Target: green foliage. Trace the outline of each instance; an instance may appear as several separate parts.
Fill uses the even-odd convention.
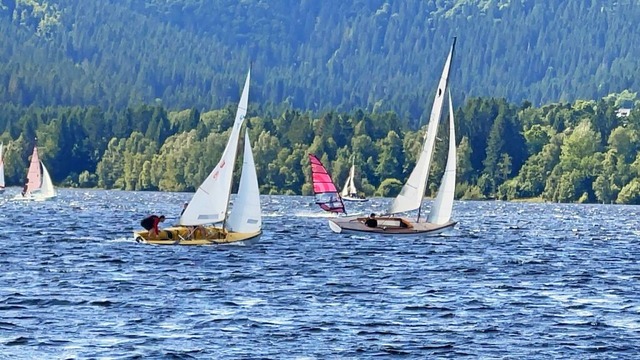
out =
[[[159,103],[171,109],[201,109],[222,107],[236,99],[241,85],[231,80],[253,62],[254,75],[259,81],[250,94],[252,101],[272,111],[285,107],[315,111],[363,109],[378,114],[391,110],[410,120],[413,128],[426,118],[431,104],[424,96],[434,90],[443,59],[454,35],[459,39],[451,76],[455,83],[454,99],[463,95],[503,97],[515,102],[538,104],[579,99],[594,99],[630,88],[613,98],[615,107],[634,101],[640,79],[633,75],[640,62],[640,34],[634,25],[640,16],[640,7],[636,1],[579,0],[515,1],[337,1],[181,0],[112,0],[94,1],[10,0],[0,5],[0,29],[4,41],[0,45],[0,102],[29,106],[97,106],[118,111],[141,104]],[[165,127],[153,123],[150,138],[158,142]],[[390,130],[380,126],[381,134],[366,132],[374,139],[382,137]],[[192,129],[192,122],[176,130],[182,132]],[[555,130],[562,131],[563,120],[557,119]],[[474,149],[485,149],[470,138]],[[133,129],[147,135],[147,129]]]
[[[396,179],[390,178],[391,179],[386,179],[382,182],[378,188],[375,193],[376,196],[387,197],[391,197],[395,196],[399,193],[402,188],[403,184],[402,182]]]
[[[634,180],[640,177],[639,139],[640,113],[636,109],[626,118],[610,121],[616,109],[614,101],[578,101],[572,104],[551,104],[538,108],[526,103],[518,107],[503,100],[473,98],[456,110],[458,154],[457,198],[472,199],[497,198],[504,199],[533,198],[565,202],[633,202]],[[0,138],[5,144],[5,174],[8,185],[22,185],[29,158],[37,136],[41,159],[49,167],[55,184],[135,190],[194,191],[215,166],[227,142],[235,110],[230,107],[202,112],[192,109],[172,112],[157,104],[105,111],[97,107],[20,107],[0,104],[0,125],[6,129]],[[353,158],[356,166],[356,186],[367,196],[395,196],[413,168],[423,145],[424,129],[412,131],[405,120],[390,112],[371,114],[359,109],[349,114],[333,111],[317,114],[284,109],[280,112],[249,116],[246,122],[252,144],[261,191],[265,194],[311,194],[308,152],[320,156],[339,189],[343,186]],[[448,137],[445,121],[441,121],[426,195],[435,195],[446,160]]]

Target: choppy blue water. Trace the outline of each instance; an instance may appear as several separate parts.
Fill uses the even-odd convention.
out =
[[[106,358],[173,358],[178,359],[223,358],[304,359],[353,358],[501,358],[640,359],[640,291],[639,208],[633,206],[534,204],[495,202],[455,202],[454,215],[461,222],[449,236],[430,238],[403,238],[333,235],[326,224],[326,216],[306,197],[263,196],[264,235],[254,244],[201,247],[152,246],[135,243],[130,236],[142,217],[152,212],[166,214],[172,223],[190,194],[60,189],[60,196],[53,201],[24,203],[7,201],[18,189],[3,195],[0,205],[0,357],[9,359]],[[381,211],[389,199],[374,199],[369,204],[357,205],[356,211]]]

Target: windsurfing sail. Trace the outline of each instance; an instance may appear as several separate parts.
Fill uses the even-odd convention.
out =
[[[41,163],[39,159],[38,153],[37,146],[35,146],[31,157],[30,164],[27,175],[27,186],[26,193],[30,193],[36,190],[40,189],[42,183],[41,172]]]
[[[338,213],[346,213],[343,201],[336,187],[326,169],[319,159],[314,154],[309,154],[310,164],[311,162],[312,181],[316,202],[323,210]]]

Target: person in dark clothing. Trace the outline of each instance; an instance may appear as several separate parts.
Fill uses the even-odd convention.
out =
[[[21,193],[23,197],[26,196],[28,189],[28,185],[29,181],[28,177],[25,181],[25,183],[23,189]]]
[[[159,234],[159,230],[158,226],[160,222],[164,222],[165,220],[165,216],[163,215],[159,216],[155,215],[152,215],[147,217],[141,221],[141,225],[144,229],[149,231],[149,238],[157,238]]]
[[[365,225],[369,227],[374,228],[378,226],[378,223],[376,219],[375,218],[375,213],[371,213],[369,217],[365,222]]]
[[[187,202],[185,202],[182,210],[180,214],[181,217],[183,215],[185,211],[188,206],[189,203]]]

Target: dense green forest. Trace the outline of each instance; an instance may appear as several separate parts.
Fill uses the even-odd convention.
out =
[[[640,13],[639,1],[517,0],[287,0],[277,1],[255,0],[0,0],[0,138],[8,147],[4,158],[8,185],[22,185],[29,155],[36,142],[56,184],[134,190],[193,191],[216,163],[228,137],[241,84],[238,78],[252,63],[253,70],[248,121],[262,193],[310,194],[307,152],[317,153],[339,184],[345,179],[351,154],[357,156],[359,188],[368,195],[395,196],[415,162],[437,79],[453,37],[459,38],[451,74],[458,140],[458,199],[533,198],[565,202],[640,203],[639,111],[635,90],[639,89],[640,35],[636,28]],[[436,145],[436,169],[430,173],[429,193],[435,191],[444,165],[447,133],[443,130]],[[616,114],[621,107],[634,109],[627,117]]]
[[[594,101],[581,100],[535,107],[528,101],[518,105],[497,98],[471,98],[455,111],[458,152],[457,198],[465,199],[501,198],[508,199],[539,197],[548,201],[569,202],[640,203],[640,109],[635,93],[625,92]],[[7,183],[17,185],[23,182],[28,157],[37,138],[41,158],[48,167],[55,182],[68,186],[98,187],[138,190],[193,191],[214,167],[224,148],[235,113],[234,106],[201,113],[195,108],[170,112],[161,105],[156,104],[105,112],[99,107],[72,107],[22,108],[11,105],[0,106],[0,129],[6,129],[0,138],[7,146],[5,166]],[[259,113],[250,108],[247,120],[262,194],[310,194],[308,152],[318,154],[339,185],[346,177],[352,154],[356,157],[359,171],[356,182],[367,195],[395,196],[408,175],[421,148],[425,129],[411,130],[409,122],[391,111],[374,113],[357,110],[348,113],[329,111],[315,116],[311,113],[288,109],[275,114]],[[429,184],[429,193],[437,190],[438,180],[444,168],[448,134],[442,124],[436,145],[435,166]],[[628,116],[620,116],[617,111],[624,103],[636,105]]]
[[[346,112],[359,108],[369,112],[390,110],[411,121],[414,128],[431,106],[426,100],[435,84],[452,38],[458,36],[458,48],[451,76],[453,96],[461,102],[473,97],[499,97],[518,104],[526,99],[535,105],[598,98],[627,89],[635,91],[640,88],[640,77],[636,76],[640,63],[640,32],[636,30],[640,17],[640,3],[635,0],[359,0],[353,1],[331,0],[240,0],[0,0],[0,102],[26,106],[99,106],[104,109],[121,109],[160,101],[168,109],[196,108],[202,111],[235,102],[239,90],[236,76],[254,62],[253,101],[271,112],[291,108],[317,112],[331,110]]]

